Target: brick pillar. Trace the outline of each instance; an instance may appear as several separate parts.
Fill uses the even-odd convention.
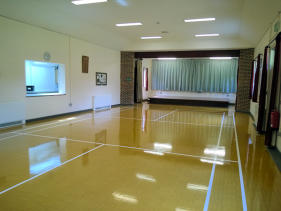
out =
[[[238,80],[237,96],[236,103],[236,111],[249,112],[250,108],[250,101],[249,96],[251,79],[252,65],[252,61],[254,57],[254,49],[244,49],[240,51],[239,65]]]
[[[120,79],[121,83],[120,102],[122,104],[134,104],[134,53],[132,52],[121,52],[121,64]]]

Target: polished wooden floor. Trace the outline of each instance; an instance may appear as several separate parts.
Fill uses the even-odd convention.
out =
[[[234,113],[232,108],[226,109],[216,108],[140,104],[130,107],[122,107],[100,112],[89,112],[68,116],[30,123],[21,127],[1,131],[0,136],[0,210],[26,210],[31,211],[54,210],[134,211],[160,211],[164,210],[183,211],[205,210],[224,211],[236,210],[271,211],[280,210],[281,204],[281,175],[263,144],[264,137],[256,134],[249,115],[240,113]]]

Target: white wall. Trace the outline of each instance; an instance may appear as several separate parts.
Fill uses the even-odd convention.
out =
[[[108,49],[94,45],[84,41],[72,38],[66,35],[60,34],[4,18],[0,16],[0,98],[0,110],[3,104],[7,109],[7,104],[18,102],[24,104],[22,109],[25,114],[25,119],[30,119],[93,108],[92,107],[92,96],[97,95],[112,94],[112,104],[120,104],[120,52],[115,50]],[[43,56],[44,52],[48,52],[52,55],[50,62],[54,63],[65,64],[66,74],[66,95],[37,97],[25,97],[25,60],[43,61]],[[108,72],[108,86],[98,87],[95,84],[95,72]],[[89,74],[81,73],[81,65],[82,55],[90,56],[89,67]],[[10,122],[9,118],[0,117],[1,122]],[[68,105],[72,102],[72,106]],[[6,112],[14,112],[10,110]]]
[[[143,59],[143,64],[142,62],[143,68],[148,68],[149,72],[148,74],[149,86],[148,93],[146,93],[144,94],[149,96],[148,97],[158,96],[169,97],[169,96],[174,97],[180,97],[191,98],[200,97],[203,99],[224,99],[228,101],[230,103],[235,104],[236,100],[236,94],[215,93],[200,93],[177,91],[168,91],[156,90],[152,90],[151,85],[151,81],[152,75],[151,77],[152,63],[152,59]]]

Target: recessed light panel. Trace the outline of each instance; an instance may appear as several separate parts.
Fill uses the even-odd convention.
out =
[[[215,60],[229,60],[233,58],[231,57],[210,57],[210,59]]]
[[[119,27],[132,26],[137,26],[144,25],[142,23],[138,22],[134,23],[123,23],[117,24],[115,25]]]
[[[141,39],[161,39],[163,37],[159,36],[150,36],[146,37],[141,37]]]
[[[71,2],[74,3],[72,4],[79,5],[89,4],[98,3],[107,2],[107,0],[76,0]]]
[[[218,34],[199,34],[195,35],[195,37],[212,37],[221,36]]]
[[[197,22],[203,22],[210,21],[214,21],[217,19],[213,18],[202,18],[198,19],[189,19],[183,20],[188,23]]]
[[[169,58],[170,57],[166,58],[156,58],[159,60],[176,60],[178,58],[171,58],[173,57]]]

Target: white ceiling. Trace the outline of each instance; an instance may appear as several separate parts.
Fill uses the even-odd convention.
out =
[[[180,50],[203,49],[231,49],[255,47],[273,20],[281,9],[281,0],[110,0],[106,3],[93,4],[80,6],[73,5],[70,0],[0,0],[0,15],[66,34],[107,47],[120,50]],[[184,23],[184,19],[191,18],[203,18],[206,17],[216,17],[216,22]],[[126,22],[141,22],[145,25],[136,27],[115,27],[115,23],[123,23]],[[205,38],[195,38],[193,34],[199,34],[202,33],[220,33],[221,37]],[[160,35],[164,38],[160,40],[140,40],[140,36],[153,36]],[[168,31],[168,34],[161,34],[161,31]]]

